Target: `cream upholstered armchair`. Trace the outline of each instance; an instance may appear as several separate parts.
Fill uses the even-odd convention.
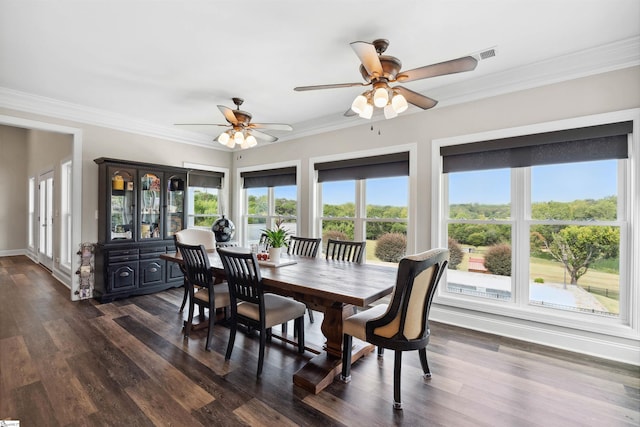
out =
[[[378,354],[380,358],[385,348],[395,350],[394,369],[394,409],[402,409],[400,388],[402,351],[418,350],[424,378],[430,378],[431,374],[427,360],[426,349],[430,335],[428,320],[430,307],[435,291],[448,262],[449,250],[439,248],[403,258],[399,264],[396,285],[389,304],[381,304],[345,319],[343,327],[343,361],[341,378],[345,383],[350,381],[352,336],[378,346]]]
[[[174,234],[174,239],[176,244],[179,243],[189,245],[203,245],[208,250],[216,248],[215,234],[210,230],[190,228],[191,229],[184,229]],[[186,304],[189,294],[186,271],[181,265],[182,272],[184,275],[184,293],[182,303],[179,311],[182,312]],[[194,289],[195,293],[199,289]]]

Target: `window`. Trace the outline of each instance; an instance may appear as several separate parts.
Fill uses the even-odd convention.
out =
[[[255,243],[259,242],[263,229],[274,227],[277,221],[282,221],[282,227],[288,230],[291,235],[298,234],[297,224],[298,208],[296,166],[266,170],[242,172],[244,200],[243,206],[244,216],[245,238],[248,243]]]
[[[60,267],[71,270],[71,259],[73,251],[71,246],[72,212],[72,162],[68,161],[61,164],[61,207],[60,211],[61,215],[60,220],[61,228],[60,243]]]
[[[631,263],[633,245],[629,244],[629,184],[633,177],[628,152],[632,122],[628,121],[495,140],[440,147],[442,166],[441,187],[443,201],[439,210],[446,235],[439,236],[440,244],[447,244],[451,252],[446,288],[440,290],[441,296],[479,301],[491,301],[534,312],[559,313],[566,319],[588,316],[594,323],[614,319],[619,323],[628,323],[631,303],[629,296]]]
[[[359,241],[366,240],[366,262],[397,263],[407,252],[408,205],[409,195],[409,152],[384,155],[321,163],[316,163],[315,168],[318,172],[318,188],[320,212],[318,216],[318,227],[321,231],[325,250],[327,239],[355,240]]]
[[[221,204],[221,191],[223,184],[224,173],[218,172],[190,171],[188,175],[188,199],[187,222],[187,228],[203,228],[210,229],[215,221],[223,212]]]

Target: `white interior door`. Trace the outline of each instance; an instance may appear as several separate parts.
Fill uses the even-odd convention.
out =
[[[53,228],[54,208],[53,203],[54,199],[53,194],[53,171],[40,175],[38,188],[39,192],[39,205],[38,228],[39,237],[38,238],[38,261],[50,270],[53,270]]]

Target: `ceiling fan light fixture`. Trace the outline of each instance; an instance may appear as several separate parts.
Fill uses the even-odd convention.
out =
[[[376,89],[374,93],[373,100],[375,106],[379,108],[383,108],[388,103],[389,99],[387,88],[383,87],[379,87],[381,88]]]
[[[245,148],[250,148],[255,146],[257,145],[257,141],[255,137],[252,135],[248,135],[246,139],[245,140],[245,144],[248,146]]]
[[[371,119],[371,118],[373,114],[373,105],[369,103],[367,103],[364,107],[362,112],[358,115],[362,118],[367,119]]]
[[[358,95],[354,100],[351,107],[352,111],[353,111],[358,114],[361,114],[367,104],[367,98],[363,95]]]
[[[230,137],[228,133],[226,132],[224,132],[219,135],[218,139],[217,139],[219,143],[223,145],[227,145],[227,144],[230,139]]]
[[[384,108],[384,113],[385,119],[391,119],[397,117],[398,114],[391,104],[387,104]]]
[[[235,140],[231,138],[229,138],[229,139],[225,145],[229,148],[234,148],[235,144]]]
[[[408,109],[408,105],[407,101],[403,95],[398,93],[396,93],[393,97],[391,101],[391,104],[396,113],[401,113],[407,110]]]
[[[234,137],[233,139],[235,143],[235,144],[240,145],[244,142],[245,139],[243,134],[241,131],[237,131],[234,133]]]

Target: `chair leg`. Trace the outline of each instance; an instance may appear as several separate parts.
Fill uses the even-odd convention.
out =
[[[192,328],[194,312],[194,294],[192,286],[188,285],[189,303],[189,309],[188,316],[187,320],[184,325],[184,338],[188,338]]]
[[[393,409],[402,409],[401,395],[400,391],[401,385],[401,377],[402,355],[402,351],[397,350],[395,351],[394,366],[394,398]]]
[[[205,346],[205,351],[211,351],[211,344],[213,337],[213,329],[215,321],[215,306],[214,302],[210,298],[209,305],[209,314],[208,327],[207,338]]]
[[[227,348],[225,356],[225,360],[229,360],[231,356],[234,345],[236,335],[237,327],[237,322],[234,320],[232,320],[230,326],[229,339]]]
[[[294,320],[294,329],[297,330],[298,352],[302,354],[305,350],[304,329],[304,315]]]
[[[264,356],[266,344],[266,330],[263,328],[261,328],[260,332],[260,336],[259,338],[260,340],[259,355],[257,373],[257,377],[260,377],[262,372],[264,360]]]
[[[343,342],[342,365],[342,372],[340,378],[342,382],[347,383],[351,381],[350,368],[351,370],[351,356],[352,340],[352,336],[344,333],[343,338]]]
[[[182,313],[186,304],[186,303],[188,296],[189,291],[188,288],[188,284],[185,278],[183,288],[184,286],[184,293],[182,302],[180,307],[179,312]]]
[[[310,307],[309,309],[308,307],[308,313],[310,321],[310,323],[314,323],[314,319],[313,312]]]
[[[286,336],[288,331],[288,322],[286,322],[281,324],[281,331],[283,336]],[[295,327],[294,330],[295,332]]]
[[[426,348],[423,348],[418,350],[421,364],[422,365],[423,373],[423,379],[427,379],[431,378],[432,375],[429,367],[426,352]]]
[[[378,358],[383,358],[384,352],[384,348],[380,346],[378,346],[377,353]]]

